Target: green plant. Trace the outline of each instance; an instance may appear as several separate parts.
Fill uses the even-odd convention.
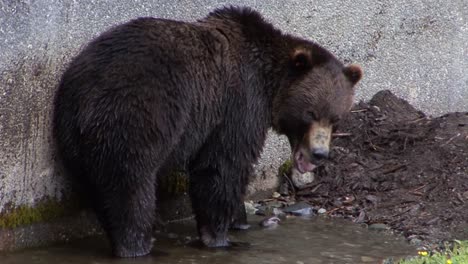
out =
[[[399,261],[399,264],[468,264],[468,241],[463,241],[455,240],[451,247],[446,244],[445,250],[441,252],[418,251],[419,256],[406,260]]]

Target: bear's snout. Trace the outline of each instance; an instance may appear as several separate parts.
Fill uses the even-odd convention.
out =
[[[324,159],[329,157],[330,143],[331,142],[332,126],[329,122],[323,121],[313,121],[304,139],[308,141],[305,145],[308,146],[310,153],[310,157],[313,161],[318,160]]]
[[[317,147],[319,148],[313,148],[311,152],[311,156],[315,159],[318,160],[325,159],[329,157],[329,148]]]

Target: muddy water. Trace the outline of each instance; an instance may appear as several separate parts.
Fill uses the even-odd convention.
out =
[[[403,241],[391,236],[365,229],[345,221],[327,220],[316,217],[308,219],[298,218],[289,218],[285,220],[275,229],[265,229],[258,226],[259,218],[255,217],[250,219],[252,226],[251,230],[246,232],[231,232],[231,240],[251,243],[249,247],[242,246],[228,250],[211,250],[199,247],[191,241],[195,236],[193,223],[180,223],[169,226],[166,232],[156,234],[155,249],[150,256],[137,259],[111,259],[108,254],[109,250],[107,242],[101,238],[91,238],[67,244],[0,255],[0,264],[59,264],[63,263],[72,264],[167,264],[218,264],[275,264],[286,263],[290,264],[339,263],[380,263],[383,259],[392,257],[397,259],[408,255],[412,255],[416,252]]]

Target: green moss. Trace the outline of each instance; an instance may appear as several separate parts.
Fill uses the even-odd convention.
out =
[[[279,167],[278,171],[278,175],[281,176],[286,175],[290,175],[291,171],[293,165],[291,160],[289,159],[288,159]]]
[[[63,216],[75,209],[77,209],[77,203],[73,202],[60,202],[53,200],[46,200],[33,207],[33,206],[22,205],[16,207],[12,206],[4,213],[0,214],[0,228],[15,228],[21,226],[30,225],[35,223],[51,221],[52,220]]]

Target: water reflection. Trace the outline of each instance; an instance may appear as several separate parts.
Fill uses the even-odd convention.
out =
[[[168,232],[156,234],[155,249],[150,256],[136,259],[116,259],[109,257],[109,247],[105,239],[98,237],[86,239],[67,244],[29,250],[8,254],[0,255],[1,264],[57,264],[61,263],[74,264],[82,264],[86,263],[95,264],[156,264],[199,264],[204,263],[217,264],[275,264],[286,263],[290,264],[341,263],[380,263],[382,259],[390,257],[402,257],[415,253],[414,249],[401,240],[382,233],[372,232],[358,226],[342,220],[329,220],[316,217],[310,219],[294,218],[284,219],[276,229],[265,229],[258,226],[260,218],[254,217],[250,219],[252,230],[245,232],[231,232],[231,240],[235,241],[250,242],[250,247],[239,247],[227,250],[212,250],[198,247],[196,243],[190,242],[195,236],[194,226],[193,222],[172,224],[168,228]]]

